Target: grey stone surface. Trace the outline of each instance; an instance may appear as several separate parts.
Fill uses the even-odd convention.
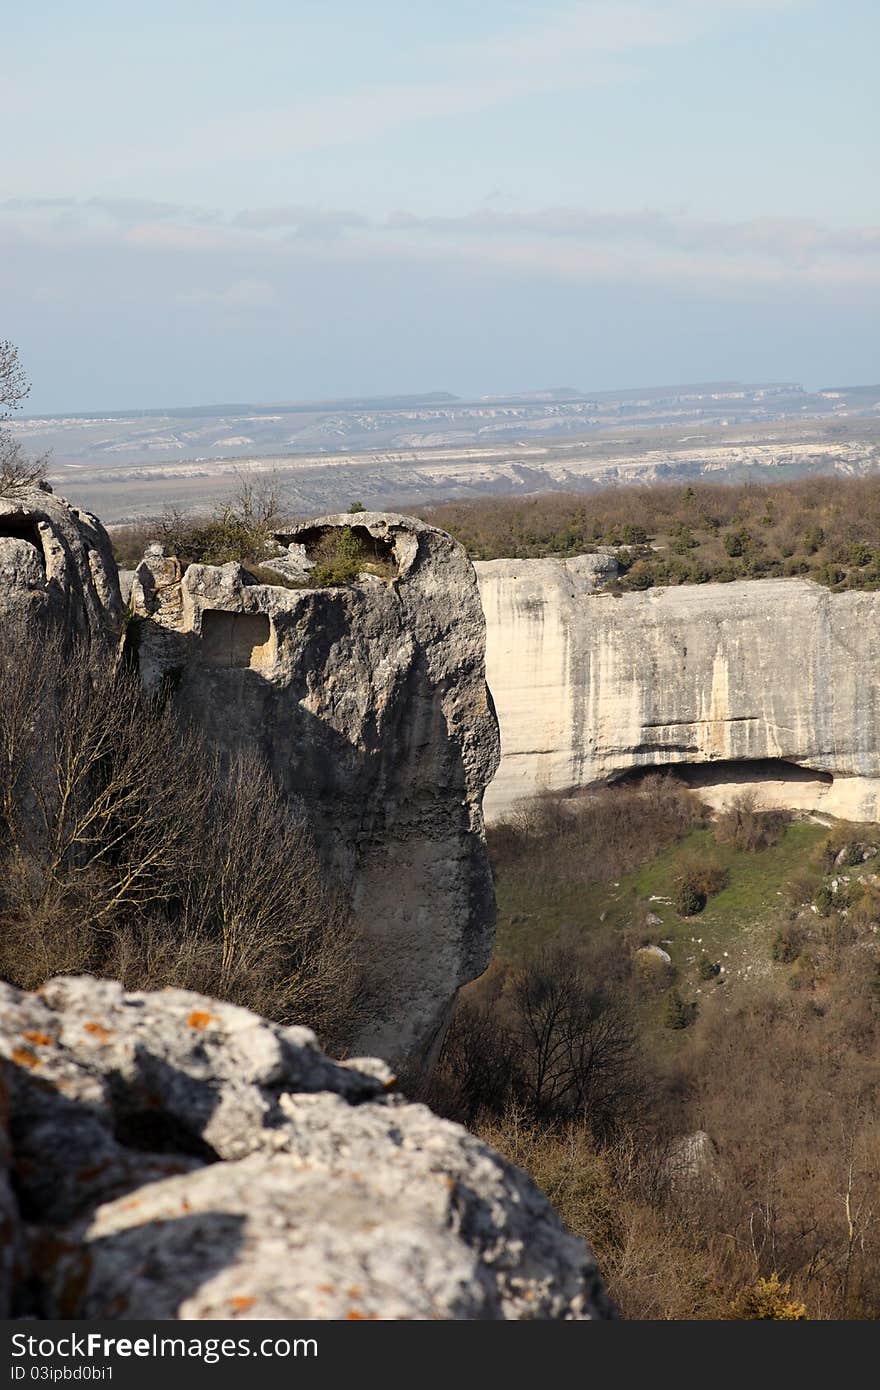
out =
[[[486,815],[498,818],[522,796],[590,787],[635,769],[704,765],[697,784],[708,801],[751,789],[765,802],[867,820],[880,819],[880,681],[880,596],[870,592],[832,592],[808,580],[784,579],[672,587],[614,595],[584,572],[582,560],[502,560],[475,564],[487,623],[487,671],[501,726],[504,757],[486,799]],[[714,783],[713,765],[724,765],[723,782]]]
[[[72,1318],[593,1318],[613,1315],[587,1246],[564,1230],[544,1197],[527,1177],[461,1128],[394,1094],[389,1070],[378,1060],[335,1063],[321,1053],[308,1029],[270,1024],[239,1008],[181,991],[127,995],[117,983],[81,977],[52,980],[36,995],[0,986],[0,1077],[9,1091],[9,1142],[0,1142],[0,1171],[13,1173],[20,1208],[12,1203],[0,1271],[0,1293],[16,1284],[17,1314]],[[9,1189],[0,1182],[0,1222]],[[6,1255],[18,1240],[17,1270]]]
[[[380,551],[393,573],[331,588],[299,590],[255,583],[239,564],[181,566],[154,546],[136,571],[132,592],[141,675],[149,687],[173,673],[178,703],[222,749],[252,746],[262,751],[282,787],[306,804],[327,860],[352,893],[356,913],[373,946],[377,969],[371,1020],[358,1041],[361,1049],[395,1057],[412,1050],[429,1052],[442,1031],[456,988],[481,973],[488,963],[494,923],[494,897],[483,832],[482,796],[500,758],[497,723],[484,676],[485,627],[474,571],[461,546],[444,533],[417,521],[393,515],[363,513],[322,518],[278,538],[304,564],[310,549],[333,528],[353,526]]]
[[[122,632],[123,610],[116,568],[108,536],[100,522],[92,515],[70,505],[43,483],[10,487],[0,498],[0,617],[21,621],[33,628],[42,621],[59,622],[68,632],[92,639],[97,646],[115,650]]]

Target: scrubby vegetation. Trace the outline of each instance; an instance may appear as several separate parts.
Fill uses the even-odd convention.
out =
[[[826,825],[765,812],[742,800],[713,821],[692,794],[668,776],[572,799],[545,798],[489,832],[500,907],[497,958],[485,976],[466,989],[426,1095],[532,1173],[573,1229],[589,1238],[625,1317],[750,1319],[869,1318],[880,1316],[880,1107],[880,919],[879,826]],[[687,880],[707,898],[697,917],[682,917],[675,892]]]
[[[321,866],[305,816],[282,797],[259,757],[243,754],[225,764],[200,735],[182,725],[169,698],[146,695],[136,675],[123,669],[109,675],[83,645],[66,646],[58,636],[18,633],[7,624],[0,635],[0,978],[32,989],[54,974],[86,972],[118,978],[130,989],[184,986],[247,1006],[278,1021],[309,1023],[338,1046],[356,1024],[360,975],[358,944],[345,902]]]
[[[274,479],[241,474],[235,495],[208,516],[190,515],[175,509],[167,509],[161,517],[150,521],[112,528],[111,538],[117,562],[122,568],[134,568],[143,556],[146,545],[154,540],[163,544],[167,554],[174,554],[184,563],[224,564],[236,560],[246,565],[259,565],[275,550],[274,533],[290,522],[284,511],[281,489]]]
[[[311,549],[310,558],[315,561],[315,567],[308,575],[308,584],[312,587],[328,587],[354,582],[362,571],[380,578],[391,578],[396,572],[396,567],[385,555],[379,542],[374,541],[365,528],[344,526],[326,530]]]
[[[474,559],[583,554],[601,545],[616,546],[623,573],[619,582],[621,589],[783,576],[807,576],[833,589],[874,589],[880,586],[880,476],[815,478],[779,483],[660,485],[605,488],[586,494],[549,494],[519,498],[495,498],[439,505],[420,511],[421,517],[459,537]]]
[[[183,564],[221,565],[233,561],[240,563],[255,582],[297,589],[341,586],[355,582],[363,571],[384,579],[394,577],[396,567],[364,527],[346,526],[327,528],[315,540],[309,556],[315,566],[302,576],[286,577],[268,563],[280,553],[275,534],[292,528],[296,523],[283,511],[281,489],[270,479],[254,479],[244,475],[235,496],[208,517],[188,515],[172,509],[156,520],[111,528],[110,534],[116,560],[121,568],[133,568],[139,563],[149,542],[158,541],[169,555],[175,555]],[[350,512],[364,511],[362,504],[352,504]]]

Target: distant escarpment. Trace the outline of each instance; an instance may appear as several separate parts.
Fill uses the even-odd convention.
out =
[[[588,1246],[567,1232],[533,1181],[463,1129],[398,1096],[386,1064],[369,1058],[336,1063],[322,1053],[308,1028],[275,1026],[240,1008],[187,992],[127,993],[113,980],[54,978],[36,995],[0,986],[0,1317],[84,1319],[587,1319],[613,1316]]]
[[[614,562],[610,556],[590,555],[572,559],[501,560],[476,563],[487,628],[487,670],[501,725],[503,754],[500,770],[486,797],[487,816],[503,816],[519,798],[549,791],[566,793],[650,769],[673,768],[717,805],[748,788],[762,804],[829,812],[852,819],[880,819],[880,595],[873,592],[833,592],[805,579],[775,579],[661,588],[635,593],[614,593]]]

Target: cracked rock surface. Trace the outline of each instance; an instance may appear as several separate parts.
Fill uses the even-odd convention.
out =
[[[587,1245],[565,1232],[556,1214],[530,1179],[462,1128],[397,1095],[388,1067],[374,1058],[335,1062],[322,1053],[309,1029],[272,1024],[241,1008],[178,990],[127,994],[116,982],[64,976],[31,994],[0,986],[0,1315],[70,1318],[216,1319],[239,1318],[591,1319],[614,1316]]]

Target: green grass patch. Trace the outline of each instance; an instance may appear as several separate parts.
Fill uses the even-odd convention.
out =
[[[561,934],[598,934],[608,939],[640,925],[649,911],[661,919],[662,925],[647,928],[652,941],[663,942],[681,976],[698,981],[698,963],[701,952],[724,962],[727,973],[759,960],[769,962],[772,936],[787,905],[785,888],[796,876],[808,870],[813,849],[829,834],[826,827],[808,822],[795,822],[786,827],[777,844],[752,854],[716,842],[711,828],[691,831],[683,839],[612,883],[595,885],[556,881],[552,877],[530,878],[517,872],[499,872],[496,885],[499,913],[496,953],[505,960],[516,960]],[[709,857],[727,871],[726,887],[710,898],[703,912],[683,920],[673,907],[683,863],[702,854]]]

